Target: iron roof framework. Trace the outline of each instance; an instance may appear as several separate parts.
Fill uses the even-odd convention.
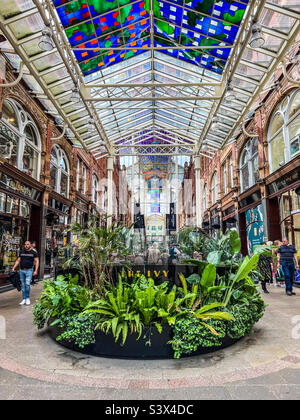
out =
[[[194,1],[130,1],[117,0],[117,9],[97,15],[89,6],[97,0],[67,2],[70,6],[76,3],[87,4],[86,19],[92,21],[94,38],[80,44],[80,40],[73,46],[68,35],[78,22],[64,28],[61,10],[67,6],[51,0],[2,0],[0,6],[0,28],[8,41],[0,45],[17,69],[18,65],[17,55],[26,66],[23,78],[30,88],[33,96],[38,98],[51,115],[61,117],[73,133],[73,143],[92,151],[97,159],[106,155],[143,155],[148,154],[161,155],[203,154],[210,157],[232,139],[250,111],[258,106],[262,94],[274,85],[272,75],[282,61],[299,46],[299,17],[300,5],[290,0],[279,1],[242,1],[245,11],[239,28],[233,24],[235,37],[220,40],[209,33],[213,21],[222,22],[214,13],[221,2],[213,1],[212,12],[198,17],[193,33],[193,43],[185,39],[187,29],[184,23],[185,11],[191,11]],[[127,7],[127,18],[133,15],[135,25],[131,28],[120,20],[121,30],[105,32],[105,39],[98,33],[110,13],[119,13]],[[251,36],[251,27],[254,22],[260,23],[266,44],[260,48],[250,48],[248,42]],[[45,27],[51,27],[55,48],[46,52],[40,50],[39,41]],[[237,98],[228,102],[224,96],[230,81]],[[80,91],[80,100],[77,104],[70,99],[72,91],[76,86]],[[127,38],[145,20],[146,31],[140,32],[131,38]],[[95,58],[101,66],[88,72],[87,66]],[[200,24],[205,18],[211,19],[205,34]],[[164,24],[175,30],[169,34],[161,32]],[[218,117],[217,129],[212,128],[212,117]],[[130,7],[137,7],[142,16],[136,18],[136,10],[132,13]],[[164,9],[162,16],[158,16],[157,3]],[[95,130],[91,133],[88,122],[92,118]],[[203,57],[211,57],[208,65],[203,65]],[[86,64],[80,58],[80,54],[87,54]],[[218,57],[217,48],[221,51],[225,58]],[[176,17],[177,10],[181,19],[181,25]],[[95,19],[99,19],[99,27],[95,27]],[[16,55],[7,53],[12,48]],[[97,45],[89,45],[95,40]]]

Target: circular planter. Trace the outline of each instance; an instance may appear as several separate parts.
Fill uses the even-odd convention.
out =
[[[149,328],[144,330],[139,340],[137,340],[138,335],[129,333],[123,347],[120,339],[116,343],[112,334],[106,334],[100,331],[95,331],[95,343],[87,345],[82,349],[77,346],[73,343],[64,341],[56,341],[61,345],[69,349],[94,356],[102,357],[117,358],[140,359],[159,359],[174,358],[174,352],[171,345],[167,343],[172,339],[172,328],[167,325],[163,327],[161,335],[155,327]],[[196,351],[181,357],[187,357],[206,354],[229,347],[240,340],[228,337],[224,337],[220,346],[208,347],[199,347]],[[55,340],[64,331],[56,325],[48,328],[51,337]],[[151,333],[151,345],[145,344],[149,339]]]

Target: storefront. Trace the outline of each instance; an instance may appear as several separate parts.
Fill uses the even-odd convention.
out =
[[[252,255],[255,245],[260,245],[264,240],[264,222],[263,209],[260,190],[256,187],[251,189],[244,194],[240,196],[239,203],[239,223],[240,233],[242,244],[242,250],[243,255]]]
[[[71,221],[70,215],[70,211],[72,203],[70,200],[66,199],[58,194],[52,192],[49,196],[48,205],[46,211],[46,221],[45,244],[45,269],[44,271],[45,275],[53,275],[56,266],[63,262],[67,257],[67,250],[63,248],[70,242],[70,232],[68,232],[69,225]]]
[[[295,244],[296,249],[300,249],[300,166],[283,175],[279,178],[268,184],[268,207],[273,209],[269,223],[270,238],[271,240],[282,239],[284,236],[288,238],[290,243]],[[273,181],[271,177],[269,181]]]
[[[235,207],[234,205],[230,205],[230,207],[222,209],[222,230],[224,234],[227,230],[228,229],[233,229],[237,227],[237,220]]]
[[[38,253],[40,249],[41,209],[41,200],[44,187],[32,178],[13,167],[8,164],[2,164],[0,170],[0,289],[7,284],[7,274],[12,268],[18,256],[18,252],[26,240],[36,241]]]

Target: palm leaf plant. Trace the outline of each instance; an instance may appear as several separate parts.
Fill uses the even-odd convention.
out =
[[[95,287],[103,297],[104,289],[104,285],[107,280],[112,282],[112,264],[110,259],[112,255],[116,256],[119,260],[123,260],[123,266],[127,268],[128,264],[126,257],[130,254],[130,250],[126,247],[131,228],[128,228],[121,224],[112,223],[109,227],[101,228],[99,219],[92,217],[84,227],[77,223],[72,225],[69,230],[75,234],[77,238],[76,246],[73,250],[73,256],[65,262],[65,267],[70,267],[73,263],[79,269],[84,279],[86,287]]]

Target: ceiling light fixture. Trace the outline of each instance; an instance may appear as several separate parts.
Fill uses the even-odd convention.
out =
[[[265,39],[261,29],[261,25],[257,24],[259,23],[254,23],[251,30],[252,32],[251,38],[249,42],[249,46],[252,48],[257,49],[255,48],[260,48],[264,45],[265,41]]]
[[[40,49],[43,51],[50,51],[54,49],[54,43],[52,37],[52,33],[50,29],[51,28],[45,28],[42,32],[42,37],[38,44]]]

